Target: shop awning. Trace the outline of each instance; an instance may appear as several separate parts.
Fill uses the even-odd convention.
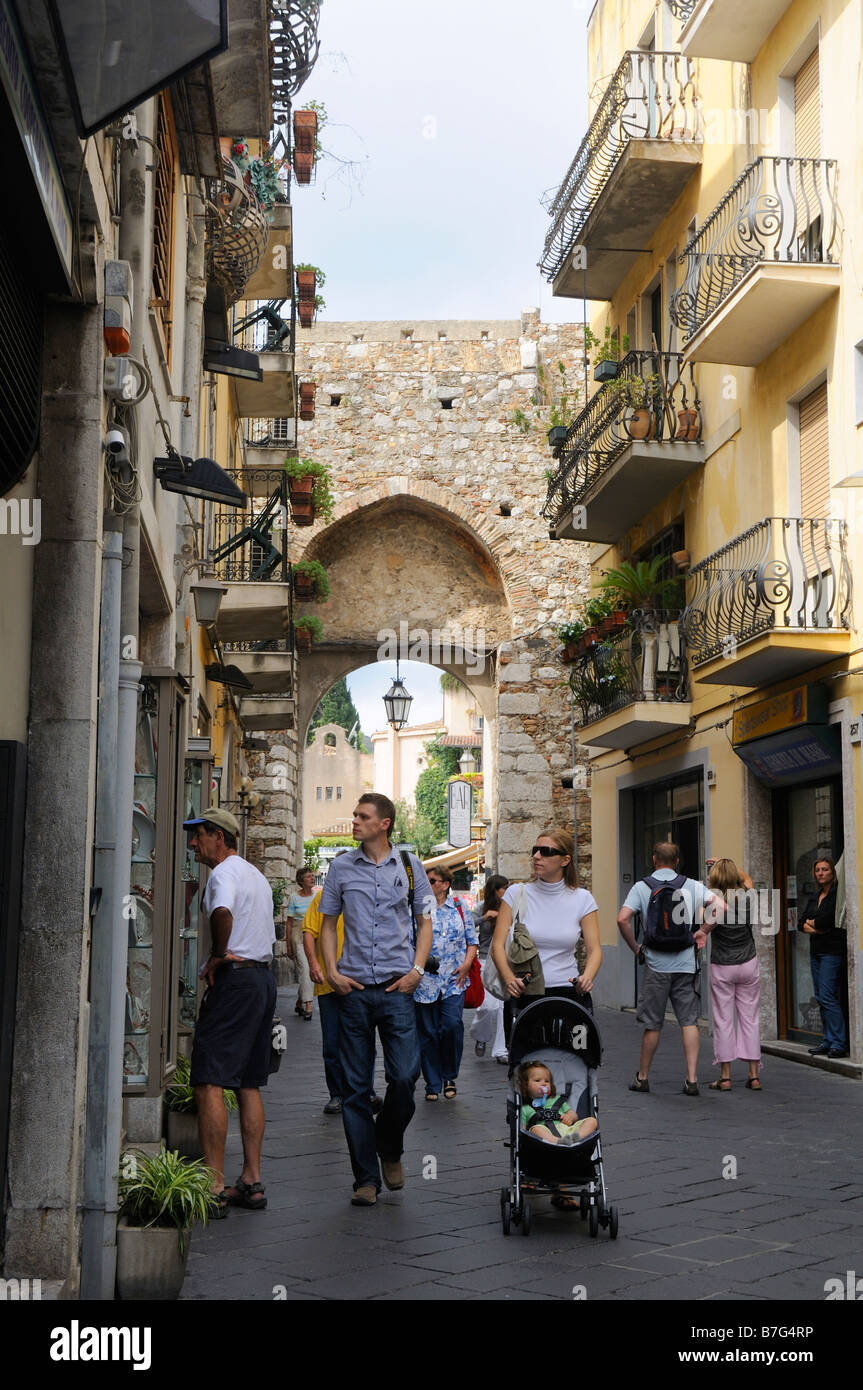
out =
[[[476,841],[466,848],[460,849],[454,849],[436,857],[430,858],[422,861],[424,868],[435,867],[445,867],[454,869],[466,864],[477,863],[483,857],[485,848],[484,842]]]

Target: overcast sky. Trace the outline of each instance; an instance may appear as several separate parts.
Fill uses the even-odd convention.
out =
[[[319,161],[315,184],[293,187],[295,259],[320,266],[327,278],[320,321],[374,319],[517,319],[524,307],[539,305],[545,321],[582,320],[581,301],[554,300],[537,267],[549,220],[538,200],[545,190],[560,183],[586,130],[586,21],[593,0],[546,0],[531,6],[519,0],[324,0],[320,27],[321,57],[294,105],[312,99],[325,103],[330,119],[321,139],[324,149],[359,165],[353,172],[326,157]],[[382,699],[396,671],[393,662],[351,673],[347,681],[367,735],[386,725]],[[401,670],[413,699],[410,723],[424,723],[442,716],[439,670],[403,662]]]
[[[327,275],[321,319],[517,318],[524,307],[538,304],[546,321],[582,320],[581,301],[554,300],[536,268],[549,220],[538,201],[543,191],[560,183],[586,129],[586,0],[433,0],[323,0],[320,29],[321,56],[295,103],[313,98],[326,104],[330,120],[321,140],[325,150],[359,163],[358,181],[331,159],[319,160],[316,182],[308,188],[293,186],[295,258],[321,267]]]

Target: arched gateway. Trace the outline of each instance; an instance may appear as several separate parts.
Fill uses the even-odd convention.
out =
[[[329,464],[337,503],[331,522],[291,534],[291,560],[316,559],[327,569],[331,594],[325,603],[295,609],[321,618],[324,638],[298,660],[294,728],[278,735],[269,759],[282,758],[295,771],[295,795],[286,799],[284,819],[294,820],[301,853],[301,758],[309,723],[320,698],[341,677],[372,662],[393,657],[426,661],[459,677],[473,694],[491,734],[492,761],[485,771],[486,810],[491,816],[487,862],[511,878],[526,873],[531,839],[551,819],[572,824],[572,796],[561,785],[559,772],[572,764],[569,696],[554,630],[587,589],[587,546],[552,542],[541,514],[550,459],[543,426],[543,381],[563,363],[567,382],[581,380],[581,331],[573,326],[542,326],[533,310],[518,323],[321,324],[300,336],[297,378],[316,382],[316,419],[300,426],[299,453]],[[278,851],[276,806],[250,825],[250,844],[271,861]],[[587,806],[579,817],[579,840],[587,845]],[[271,777],[259,784],[272,791]]]

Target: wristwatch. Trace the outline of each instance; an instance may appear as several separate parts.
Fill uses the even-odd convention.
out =
[[[418,972],[419,976],[422,978],[426,972],[425,972],[424,968],[415,963],[414,962],[412,969]]]

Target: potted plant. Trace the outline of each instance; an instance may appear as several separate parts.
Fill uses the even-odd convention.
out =
[[[662,606],[663,600],[680,581],[660,577],[667,562],[665,556],[655,556],[651,561],[642,560],[635,563],[625,561],[621,565],[606,572],[600,586],[619,606],[629,609],[654,609]]]
[[[602,383],[613,380],[618,377],[620,358],[629,352],[630,340],[628,335],[623,336],[622,344],[612,332],[610,325],[606,325],[602,341],[585,325],[585,350],[587,354],[594,353],[593,361],[595,381]]]
[[[675,436],[676,440],[696,441],[699,437],[701,428],[700,413],[697,409],[689,408],[677,411],[678,427]]]
[[[299,526],[311,525],[316,518],[329,522],[333,516],[334,501],[330,488],[330,473],[327,465],[310,459],[288,458],[284,465],[288,480],[293,522]]]
[[[195,1091],[190,1082],[190,1062],[188,1056],[178,1055],[172,1082],[166,1087],[164,1099],[167,1112],[167,1147],[189,1158],[198,1158],[202,1157],[197,1124],[197,1109]],[[223,1097],[226,1109],[230,1113],[237,1110],[237,1098],[232,1090],[223,1090]]]
[[[311,178],[314,165],[314,156],[313,152],[294,148],[292,157],[293,167],[296,180],[298,184],[307,185],[311,183]]]
[[[631,410],[631,414],[623,420],[624,428],[631,439],[638,441],[657,436],[658,418],[653,408],[656,402],[659,380],[657,374],[648,374],[644,376],[636,375],[619,377],[607,390],[612,394],[616,394],[624,410]]]
[[[618,602],[608,595],[597,595],[587,603],[585,610],[585,615],[589,623],[603,635],[609,635],[623,628],[626,622],[627,612]]]
[[[330,595],[330,587],[326,571],[320,563],[314,560],[302,560],[293,567],[293,574],[295,594],[299,600],[307,600],[323,601]]]
[[[312,644],[320,640],[323,635],[323,625],[317,617],[311,616],[304,616],[297,620],[294,625],[295,629],[297,650],[307,653],[311,652]]]
[[[315,399],[316,387],[315,382],[300,382],[299,391],[300,398],[299,409],[299,419],[311,422],[315,416]]]
[[[560,660],[565,664],[571,664],[576,661],[581,653],[581,645],[585,631],[585,624],[579,620],[574,620],[558,629],[557,636],[563,644],[563,649],[560,655]]]
[[[282,909],[288,890],[287,880],[283,878],[277,878],[270,883],[273,900],[273,913],[276,936],[277,940],[284,940],[286,935],[286,927],[282,915]]]
[[[206,1222],[214,1202],[211,1171],[202,1162],[185,1160],[177,1152],[160,1150],[155,1154],[127,1153],[122,1156],[118,1192],[121,1208],[117,1231],[117,1294],[123,1300],[171,1300],[178,1298],[184,1279],[191,1228],[196,1221]]]
[[[315,291],[322,288],[326,282],[326,276],[320,268],[309,263],[298,263],[295,268],[298,296],[297,306],[301,324],[310,328],[317,312],[326,306],[323,297]]]
[[[318,124],[318,113],[313,107],[293,112],[293,129],[295,150],[310,152],[314,155],[317,138]]]

